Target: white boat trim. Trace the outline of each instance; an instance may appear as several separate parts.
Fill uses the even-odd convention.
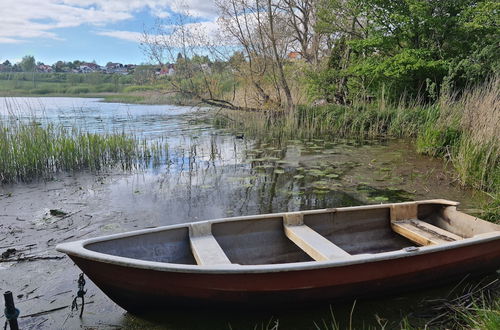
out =
[[[84,247],[89,244],[127,237],[179,228],[188,228],[191,223],[184,223],[109,235],[60,244],[55,248],[59,251],[69,255],[89,260],[126,267],[130,267],[165,272],[220,274],[266,273],[298,271],[340,267],[417,256],[485,243],[500,239],[500,231],[481,234],[468,238],[444,244],[423,246],[373,254],[360,254],[324,261],[312,261],[276,264],[246,265],[233,264],[199,265],[178,264],[143,260],[117,256],[90,250]],[[389,208],[394,205],[401,205],[402,203],[384,204],[302,211],[303,215],[330,212],[342,212],[366,209]],[[290,212],[277,213],[200,221],[195,223],[210,225],[214,223],[240,221],[282,217]],[[456,207],[459,203],[440,199],[410,202],[420,204],[439,204]]]

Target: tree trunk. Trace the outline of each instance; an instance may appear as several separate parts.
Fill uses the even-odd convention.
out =
[[[275,57],[276,64],[278,71],[280,81],[286,97],[286,110],[290,113],[293,109],[293,101],[290,89],[285,76],[283,68],[283,64],[280,58],[279,54],[277,50],[276,39],[274,31],[274,20],[273,16],[271,0],[267,0],[268,8],[268,14],[270,33],[270,39],[272,47],[274,57]]]

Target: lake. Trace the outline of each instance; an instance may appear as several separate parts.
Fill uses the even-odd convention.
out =
[[[106,328],[233,328],[271,328],[278,321],[280,329],[311,329],[315,324],[331,323],[330,306],[302,307],[292,310],[227,313],[223,311],[197,314],[195,318],[189,313],[167,313],[143,319],[126,313],[106,297],[88,280],[88,303],[82,321],[68,307],[77,288],[76,281],[79,271],[68,258],[60,259],[54,248],[57,243],[135,229],[223,217],[322,208],[440,198],[459,201],[467,213],[474,213],[485,197],[479,192],[460,188],[442,161],[417,154],[412,143],[404,140],[358,141],[343,139],[280,140],[265,136],[252,138],[214,127],[212,121],[214,113],[210,109],[162,105],[141,105],[106,103],[90,98],[0,98],[0,120],[35,120],[41,124],[54,123],[96,133],[126,132],[146,141],[165,143],[169,152],[155,164],[148,163],[129,172],[111,168],[99,173],[60,173],[51,179],[0,186],[0,252],[12,247],[33,261],[0,263],[0,289],[14,291],[22,315],[35,314],[20,320],[26,328],[72,328],[80,326]],[[389,319],[389,324],[397,325],[402,309],[405,313],[423,299],[443,296],[447,289],[441,289],[390,297],[380,300],[358,301],[354,310],[355,325],[377,325],[376,316]],[[353,301],[333,305],[337,321],[346,327]],[[63,210],[68,216],[61,219],[50,215],[50,209]]]

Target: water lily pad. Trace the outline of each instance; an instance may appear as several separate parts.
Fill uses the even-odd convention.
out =
[[[280,158],[274,157],[266,157],[262,159],[265,161],[274,162],[280,160]]]
[[[328,189],[329,187],[329,183],[326,181],[316,181],[311,184],[312,187],[318,189]]]
[[[293,176],[293,178],[298,180],[301,179],[302,179],[306,176],[302,175],[298,174],[300,175],[297,175]]]
[[[331,179],[335,179],[339,178],[339,175],[334,173],[326,175],[326,177]]]
[[[315,189],[314,191],[313,189],[313,193],[321,195],[327,194],[330,191],[326,190]]]
[[[326,174],[325,172],[318,169],[308,169],[310,170],[306,170],[307,173],[312,176],[319,177],[325,176]]]

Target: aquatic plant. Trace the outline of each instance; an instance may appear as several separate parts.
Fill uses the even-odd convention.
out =
[[[316,141],[346,137],[357,139],[362,142],[368,139],[377,139],[391,137],[415,139],[417,152],[447,159],[455,169],[458,182],[492,193],[492,197],[497,200],[500,193],[500,128],[500,98],[499,93],[500,77],[493,77],[482,85],[462,91],[461,95],[451,95],[444,93],[436,103],[430,104],[415,102],[411,104],[404,100],[397,104],[391,105],[384,102],[369,103],[364,100],[354,101],[350,106],[344,106],[332,104],[314,107],[300,105],[295,113],[284,115],[269,112],[261,113],[246,113],[230,111],[222,112],[225,119],[218,122],[228,128],[245,132],[246,136],[266,136],[293,144],[299,139],[311,139],[307,147],[312,151],[319,151]],[[498,218],[498,208],[495,216]]]
[[[10,183],[20,181],[28,181],[38,178],[50,178],[56,173],[65,171],[88,170],[94,172],[117,166],[124,170],[129,170],[139,166],[158,166],[163,158],[168,155],[168,145],[164,142],[147,143],[133,136],[122,133],[115,133],[99,134],[86,132],[74,127],[68,128],[58,124],[50,123],[43,125],[34,119],[27,121],[21,120],[12,117],[0,122],[0,183]]]

